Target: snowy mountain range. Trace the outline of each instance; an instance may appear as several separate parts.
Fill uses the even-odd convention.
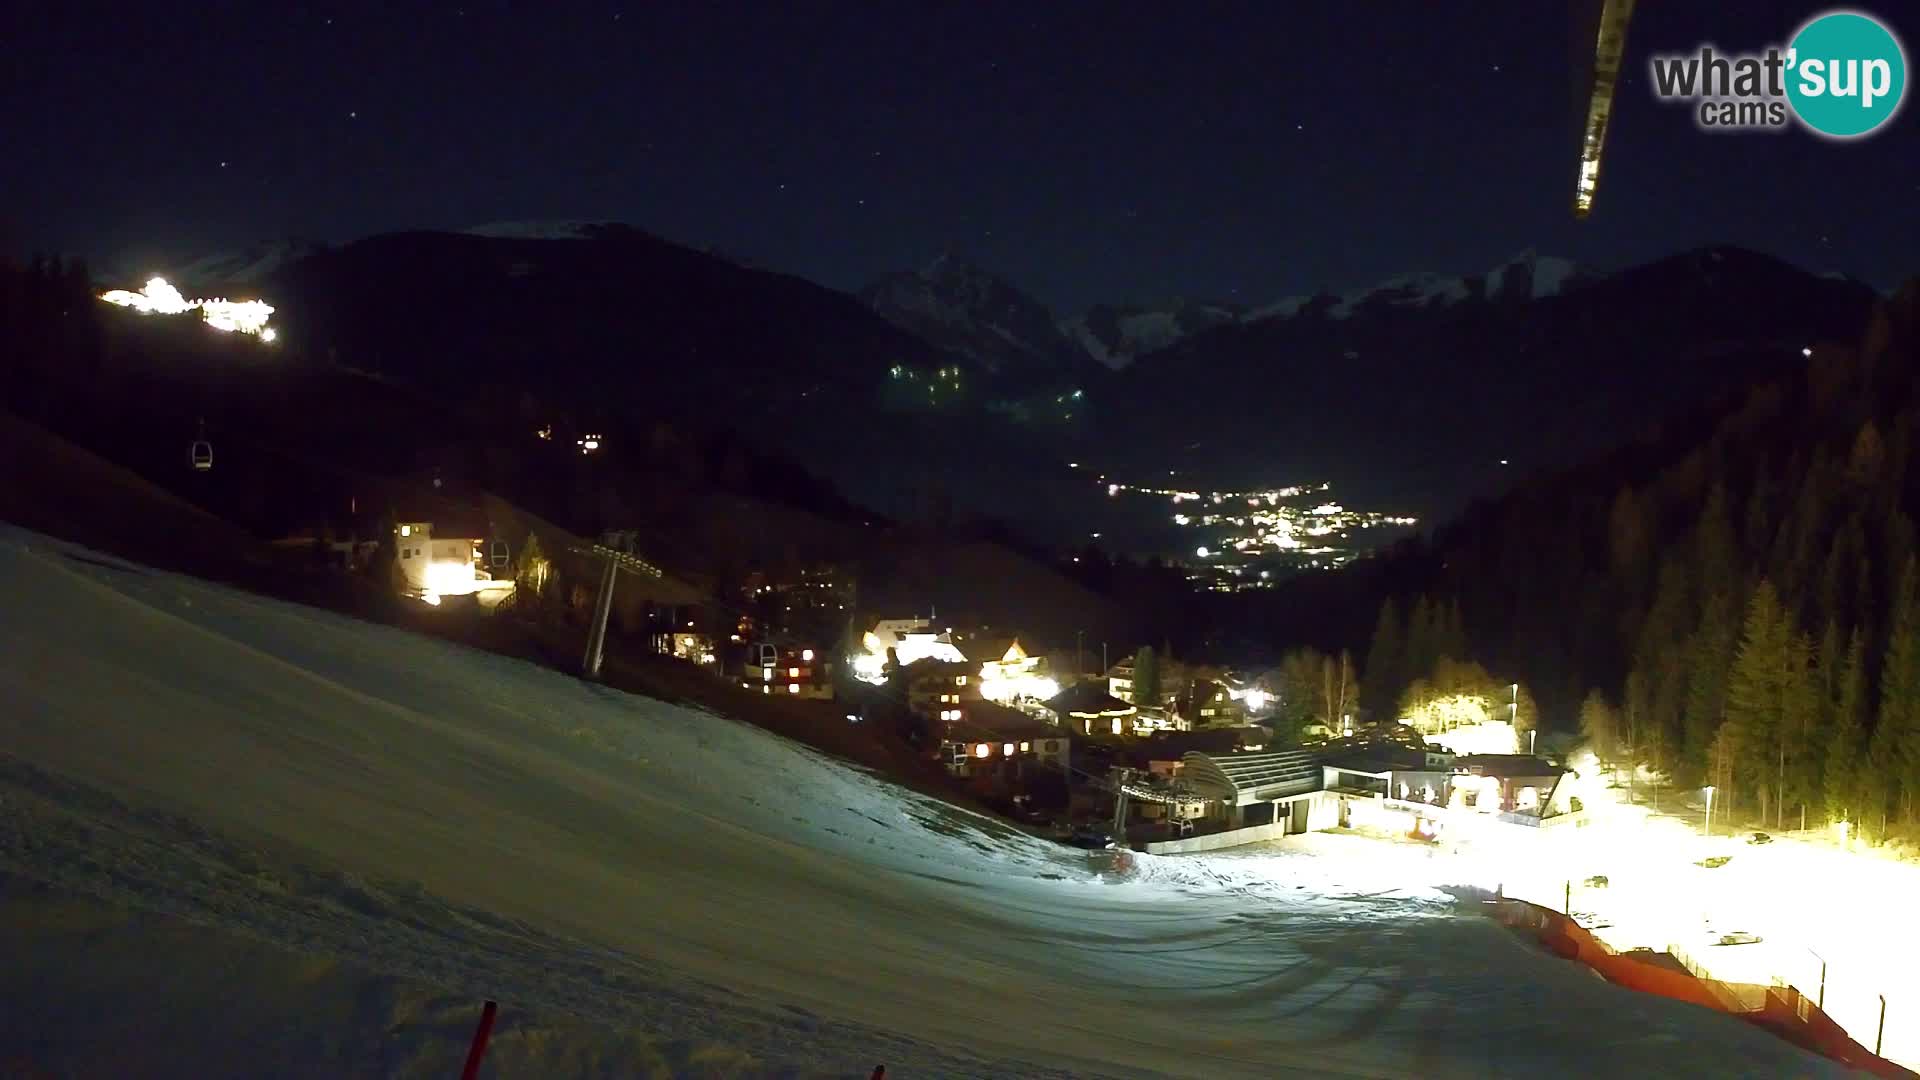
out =
[[[1567,260],[1526,251],[1481,274],[1407,273],[1343,293],[1292,296],[1255,308],[1181,298],[1158,304],[1098,304],[1080,316],[1058,319],[1040,302],[998,275],[946,254],[923,270],[891,273],[861,291],[861,299],[883,317],[939,347],[979,362],[990,371],[1003,373],[1024,362],[1059,366],[1070,353],[1117,371],[1143,357],[1219,327],[1306,317],[1343,320],[1449,308],[1468,303],[1525,303],[1581,287],[1599,278]]]
[[[1124,368],[1139,357],[1173,345],[1190,336],[1215,327],[1237,323],[1246,317],[1246,311],[1240,307],[1177,299],[1163,305],[1096,305],[1080,317],[1064,320],[1057,325],[1096,361],[1115,369]]]
[[[326,250],[325,245],[298,239],[288,238],[251,245],[247,247],[166,259],[126,258],[115,260],[110,266],[116,282],[137,283],[157,274],[188,293],[206,295],[228,292],[240,287],[257,286],[296,262]]]
[[[1057,323],[1049,308],[997,275],[947,253],[920,270],[890,273],[862,289],[859,299],[890,322],[940,348],[969,359],[993,374],[1034,368],[1066,368],[1084,361],[1087,354]]]

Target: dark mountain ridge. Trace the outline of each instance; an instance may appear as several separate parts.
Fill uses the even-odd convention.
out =
[[[1568,291],[1525,301],[1409,306],[1381,302],[1340,317],[1327,302],[1305,304],[1295,315],[1208,330],[1127,369],[1091,393],[1102,418],[1137,432],[1126,461],[1106,469],[1177,469],[1226,483],[1334,482],[1336,489],[1388,500],[1429,517],[1456,509],[1465,498],[1502,489],[1515,472],[1567,465],[1624,440],[1720,387],[1764,376],[1817,342],[1850,339],[1863,326],[1876,294],[1859,283],[1813,276],[1767,256],[1734,248],[1712,248],[1632,268]]]

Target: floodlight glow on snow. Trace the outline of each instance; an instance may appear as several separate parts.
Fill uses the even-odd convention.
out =
[[[430,562],[424,571],[425,585],[421,599],[431,605],[439,605],[441,597],[451,595],[465,595],[479,591],[482,584],[470,562],[441,560]]]
[[[117,306],[129,307],[144,314],[178,315],[198,310],[208,325],[223,331],[260,335],[264,341],[273,341],[278,333],[267,328],[268,319],[275,309],[262,301],[254,300],[234,302],[223,299],[188,299],[163,278],[157,276],[148,280],[141,291],[109,290],[99,295],[99,299]]]
[[[1250,688],[1245,690],[1229,690],[1229,697],[1241,700],[1251,712],[1262,712],[1273,700],[1273,695],[1266,691],[1258,688]]]
[[[196,308],[199,303],[187,301],[177,289],[160,277],[150,278],[139,294],[125,290],[110,290],[100,295],[101,300],[121,306],[131,307],[142,313],[181,314]]]
[[[1424,736],[1427,743],[1458,755],[1477,755],[1481,754],[1504,755],[1518,753],[1517,733],[1511,724],[1504,720],[1483,720]]]

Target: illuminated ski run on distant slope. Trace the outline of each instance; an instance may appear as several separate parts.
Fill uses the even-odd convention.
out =
[[[264,341],[272,342],[278,334],[267,323],[275,308],[260,300],[232,301],[222,298],[188,299],[166,280],[157,276],[148,280],[141,291],[110,290],[101,294],[99,299],[120,306],[129,307],[146,314],[178,315],[198,310],[207,324],[218,330],[256,335]]]

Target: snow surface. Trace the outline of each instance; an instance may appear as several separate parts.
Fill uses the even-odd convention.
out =
[[[1092,331],[1084,318],[1074,318],[1059,322],[1060,330],[1080,346],[1096,361],[1116,370],[1123,368],[1134,358],[1130,353],[1116,353]]]
[[[321,245],[292,239],[257,244],[246,248],[201,254],[181,259],[121,259],[113,275],[124,282],[143,282],[156,273],[189,292],[201,293],[260,284],[289,265],[325,249]]]
[[[1493,296],[1501,294],[1506,272],[1511,268],[1524,265],[1532,268],[1531,287],[1527,298],[1536,299],[1560,294],[1568,281],[1578,272],[1574,262],[1563,258],[1538,255],[1530,250],[1516,256],[1487,274],[1486,295]]]
[[[1446,306],[1467,299],[1471,292],[1464,278],[1422,272],[1396,276],[1370,288],[1347,293],[1329,312],[1330,318],[1345,319],[1374,297],[1384,295],[1393,305],[1425,308],[1433,305]]]
[[[1119,322],[1119,333],[1135,357],[1175,344],[1184,336],[1175,313],[1168,311],[1147,311],[1120,317]]]
[[[1241,322],[1241,317],[1230,309],[1204,304],[1189,306],[1177,300],[1173,307],[1123,309],[1124,313],[1114,313],[1115,341],[1108,343],[1092,328],[1088,314],[1064,320],[1057,324],[1060,331],[1098,362],[1116,370],[1123,369],[1142,356],[1171,347],[1199,332]]]
[[[1340,294],[1327,312],[1329,318],[1345,320],[1371,302],[1379,299],[1397,307],[1445,308],[1468,300],[1474,293],[1468,277],[1422,272],[1396,275],[1379,283]],[[1559,294],[1578,271],[1573,261],[1526,251],[1485,274],[1484,296],[1500,296],[1509,270],[1522,265],[1532,267],[1530,300]],[[1247,322],[1293,318],[1315,298],[1308,296],[1291,296],[1251,311],[1246,317]]]
[[[470,1003],[491,995],[514,1015],[580,1018],[515,1044],[529,1076],[630,1073],[657,1059],[679,1072],[726,1060],[735,1074],[863,1076],[878,1061],[894,1076],[1518,1076],[1545,1071],[1624,1075],[1840,1075],[1839,1071],[1740,1021],[1613,987],[1462,910],[1428,849],[1322,836],[1249,854],[1150,858],[1125,878],[1100,871],[1084,856],[917,795],[740,722],[607,690],[526,664],[154,571],[8,527],[0,545],[0,871],[186,921],[201,938],[116,925],[88,934],[49,914],[46,932],[78,943],[71,970],[43,952],[32,959],[39,1053],[57,1053],[59,1030],[135,1040],[142,1026],[94,1006],[145,1000],[175,1046],[175,1075],[195,1075],[193,1025],[214,1057],[225,1025],[246,1022],[260,1047],[379,1048],[366,1071],[429,1076],[392,1067],[395,1039],[423,1039],[457,1057],[469,1016],[370,1003],[370,983],[340,977],[337,957]],[[274,968],[245,951],[265,944],[317,957],[311,970]],[[180,963],[189,948],[215,949],[200,965]],[[281,1060],[260,1073],[312,1074]]]
[[[1314,298],[1307,296],[1290,296],[1271,304],[1254,310],[1248,316],[1248,321],[1256,321],[1271,318],[1292,318]]]

